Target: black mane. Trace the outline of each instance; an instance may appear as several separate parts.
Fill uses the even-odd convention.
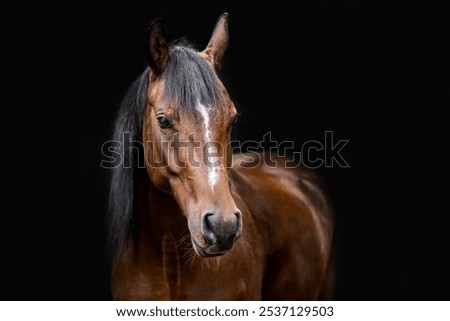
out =
[[[166,100],[176,99],[177,105],[183,108],[189,108],[194,110],[198,103],[212,107],[222,100],[222,96],[216,74],[204,59],[199,56],[195,50],[186,45],[176,45],[170,46],[169,53],[169,60],[162,76],[165,82],[165,90],[164,95]]]
[[[124,135],[128,135],[130,141],[141,141],[142,127],[144,113],[146,105],[146,99],[149,75],[150,70],[148,67],[132,84],[121,104],[115,122],[113,137],[113,141],[121,143],[120,153],[122,158],[120,165],[112,170],[109,195],[109,231],[110,245],[117,248],[125,245],[130,235],[132,228],[132,214],[134,210],[134,177],[138,162],[137,156],[143,156],[142,153],[137,153],[134,148],[126,152],[124,149]],[[131,166],[124,166],[129,163]],[[110,251],[115,251],[111,247]]]
[[[143,154],[134,146],[128,150],[124,150],[124,133],[130,141],[142,142],[142,127],[146,104],[150,70],[148,67],[132,84],[120,106],[114,128],[113,140],[121,143],[120,153],[122,157],[121,165],[113,169],[111,177],[109,199],[109,238],[114,251],[122,251],[133,232],[134,201],[135,195],[135,174],[138,164],[142,164],[142,160]],[[170,53],[168,63],[162,74],[165,86],[164,97],[167,101],[175,101],[180,108],[184,108],[196,113],[196,105],[200,103],[210,108],[223,100],[218,79],[214,71],[204,59],[200,57],[194,49],[188,43],[173,43],[169,49]],[[132,166],[123,166],[128,163]]]

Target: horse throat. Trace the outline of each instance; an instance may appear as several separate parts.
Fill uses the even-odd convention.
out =
[[[145,260],[149,258],[155,262],[159,261],[162,268],[160,278],[164,283],[167,290],[167,299],[174,300],[179,300],[180,296],[181,282],[181,269],[179,248],[184,239],[190,240],[185,236],[189,234],[186,218],[182,214],[178,205],[171,195],[160,190],[154,185],[145,170],[138,170],[136,174],[136,214],[135,212],[136,235],[134,246],[136,253]],[[182,251],[185,246],[181,246]]]
[[[163,236],[162,243],[162,253],[163,275],[163,279],[168,288],[169,296],[170,300],[180,300],[181,278],[180,263],[179,254],[177,249],[177,245],[176,241],[174,237],[171,233],[167,233]]]

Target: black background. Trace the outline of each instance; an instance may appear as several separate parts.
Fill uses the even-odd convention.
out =
[[[43,1],[36,4],[0,5],[3,25],[1,54],[3,84],[1,106],[2,178],[0,236],[0,300],[110,300],[108,266],[105,250],[105,208],[108,172],[99,166],[101,159],[100,147],[109,137],[116,108],[131,82],[146,67],[143,49],[146,28],[152,19],[163,16],[168,30],[174,37],[184,36],[202,46],[206,45],[216,20],[225,11],[230,13],[230,46],[223,65],[222,77],[242,115],[237,127],[237,138],[259,140],[269,130],[275,140],[294,140],[297,147],[312,139],[323,141],[325,130],[333,131],[336,139],[350,140],[342,153],[351,168],[319,168],[335,204],[338,238],[337,300],[450,300],[448,178],[444,172],[448,159],[447,110],[449,106],[449,3],[401,1],[388,3],[352,1],[300,1],[295,8],[292,1],[267,1],[252,5],[242,2],[182,1],[129,1],[79,2],[73,5]]]

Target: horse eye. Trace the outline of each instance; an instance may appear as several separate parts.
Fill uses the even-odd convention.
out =
[[[170,128],[172,128],[173,127],[170,121],[170,120],[163,116],[158,116],[157,119],[159,127],[163,129]]]

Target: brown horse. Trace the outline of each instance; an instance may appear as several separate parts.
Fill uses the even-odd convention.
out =
[[[228,44],[228,15],[224,14],[219,18],[207,47],[201,53],[185,42],[167,43],[160,18],[150,25],[147,52],[149,67],[134,83],[121,106],[115,128],[115,140],[121,140],[127,135],[133,145],[122,147],[122,165],[115,169],[112,177],[110,198],[111,212],[111,231],[114,247],[112,267],[112,293],[116,300],[311,300],[328,298],[333,277],[331,254],[333,233],[331,209],[316,176],[304,168],[286,169],[283,158],[265,154],[233,155],[229,144],[231,129],[237,114],[236,108],[216,73]],[[267,166],[269,156],[278,166]]]

